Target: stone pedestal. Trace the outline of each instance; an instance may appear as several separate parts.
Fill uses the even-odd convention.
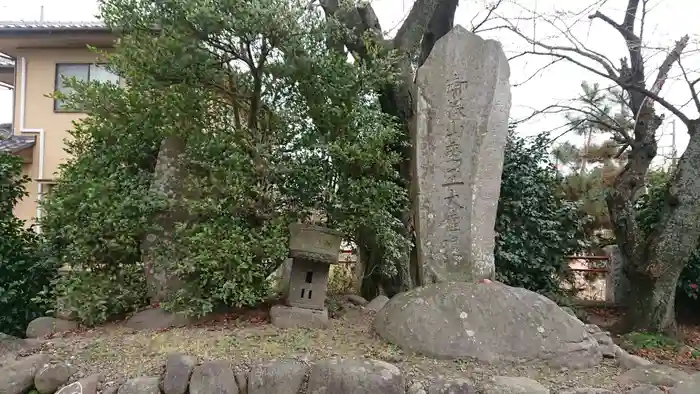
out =
[[[322,310],[302,308],[292,306],[280,305],[276,305],[271,308],[270,313],[271,323],[276,327],[285,329],[290,328],[301,328],[322,329],[328,327],[329,321],[327,309]]]
[[[623,271],[625,262],[624,257],[617,245],[609,245],[603,248],[609,259],[607,266],[608,272],[605,281],[606,285],[605,298],[607,302],[619,305],[624,305],[626,302],[627,296],[629,292],[629,282]]]

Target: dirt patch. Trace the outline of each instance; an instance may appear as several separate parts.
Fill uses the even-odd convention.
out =
[[[332,357],[351,358],[371,358],[387,361],[400,367],[409,381],[424,380],[441,375],[447,377],[467,377],[477,382],[494,375],[525,376],[536,380],[552,389],[578,388],[587,386],[614,389],[620,389],[613,379],[621,373],[614,361],[607,361],[595,368],[573,371],[535,364],[521,365],[489,365],[471,360],[435,360],[407,353],[381,340],[371,330],[372,315],[356,307],[344,305],[333,320],[328,330],[278,329],[269,324],[265,311],[249,311],[244,313],[224,315],[203,325],[156,331],[134,331],[118,323],[80,332],[69,333],[46,341],[41,350],[71,361],[80,371],[81,376],[100,372],[110,381],[120,381],[127,378],[161,374],[167,353],[178,352],[194,356],[202,360],[227,360],[243,368],[258,362],[289,357],[307,361]]]

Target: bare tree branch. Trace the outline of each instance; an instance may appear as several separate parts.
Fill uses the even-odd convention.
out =
[[[491,19],[491,17],[496,9],[502,4],[503,0],[497,0],[497,2],[489,7],[487,9],[487,13],[485,17],[477,24],[473,23],[476,18],[479,14],[475,15],[471,22],[472,26],[472,27],[471,31],[475,33],[479,31],[479,30],[487,21]]]
[[[691,99],[695,104],[697,110],[700,114],[700,99],[698,96],[697,90],[695,89],[695,85],[700,81],[700,77],[694,81],[690,81],[688,74],[681,61],[680,57],[676,60],[682,72],[684,78],[688,86],[691,95]]]

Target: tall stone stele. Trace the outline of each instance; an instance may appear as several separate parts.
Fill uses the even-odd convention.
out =
[[[495,226],[511,101],[508,61],[499,42],[483,39],[458,25],[437,41],[426,61],[418,70],[416,75],[417,111],[414,139],[416,184],[412,193],[416,208],[417,248],[423,283],[450,281],[474,281],[486,278],[493,279],[495,271],[494,260]]]
[[[325,328],[328,323],[328,313],[325,304],[330,265],[337,263],[342,240],[342,233],[323,227],[308,225],[300,223],[292,223],[290,229],[289,257],[293,259],[285,299],[285,305],[276,305],[271,308],[270,315],[272,324],[281,328],[294,328],[298,327],[315,328]]]

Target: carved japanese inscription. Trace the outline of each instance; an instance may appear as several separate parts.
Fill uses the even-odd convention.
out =
[[[417,121],[414,138],[416,187],[414,196],[416,229],[419,259],[424,283],[443,281],[470,281],[494,277],[493,251],[495,234],[494,228],[503,161],[503,153],[508,130],[507,125],[510,102],[509,67],[499,42],[482,39],[460,26],[456,27],[437,42],[429,57],[417,73]]]

